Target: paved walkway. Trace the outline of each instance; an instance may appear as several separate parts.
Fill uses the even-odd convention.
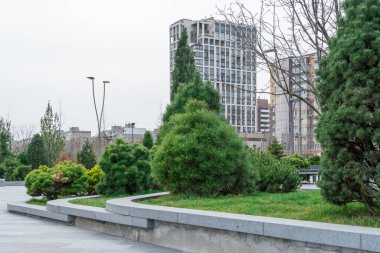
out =
[[[177,251],[128,240],[121,238],[91,231],[85,230],[74,226],[70,226],[49,221],[10,213],[6,209],[6,203],[9,201],[24,201],[30,198],[26,195],[24,187],[14,186],[10,187],[0,187],[0,253],[91,253],[119,253],[123,252],[128,253],[173,253]]]
[[[315,184],[302,184],[301,189],[304,190],[319,190],[320,188]]]

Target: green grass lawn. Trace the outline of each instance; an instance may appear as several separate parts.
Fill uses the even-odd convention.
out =
[[[106,206],[106,201],[112,199],[117,198],[121,198],[131,196],[141,195],[153,193],[162,192],[158,190],[152,190],[150,191],[145,191],[141,192],[131,195],[123,194],[125,195],[115,195],[105,196],[101,196],[94,198],[87,198],[77,199],[69,201],[69,203],[83,205],[98,207],[105,208]]]
[[[33,198],[25,202],[28,204],[36,205],[45,206],[47,205],[47,201],[49,200],[46,199],[37,199]]]
[[[69,203],[83,205],[91,206],[96,207],[100,207],[105,208],[106,206],[106,201],[110,199],[117,198],[127,197],[130,195],[116,195],[112,196],[103,196],[92,198],[88,198],[76,199],[69,201]]]
[[[173,195],[140,201],[139,203],[204,210],[219,211],[233,213],[274,217],[311,221],[315,221],[344,224],[373,227],[380,228],[380,216],[376,217],[369,215],[365,205],[358,203],[351,203],[345,206],[337,206],[330,204],[323,200],[318,190],[314,190],[302,191],[300,190],[295,192],[284,194],[272,194],[259,192],[248,196],[232,196],[210,197],[199,197],[195,196]]]

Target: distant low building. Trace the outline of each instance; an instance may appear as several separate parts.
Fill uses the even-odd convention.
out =
[[[91,141],[91,131],[84,130],[80,130],[79,127],[71,127],[70,126],[69,131],[63,131],[62,133],[64,137],[65,141],[65,145],[63,151],[63,153],[67,155],[74,160],[75,160],[77,152],[81,149],[87,139]]]
[[[63,133],[66,141],[74,139],[78,139],[78,138],[84,141],[91,138],[91,131],[84,130],[80,130],[79,127],[71,127],[68,129],[70,130]]]
[[[117,139],[121,139],[127,142],[132,143],[142,143],[144,135],[148,130],[151,133],[154,140],[156,139],[157,131],[158,130],[150,131],[145,128],[139,128],[135,127],[135,125],[131,123],[128,124],[125,124],[125,126],[112,126],[110,130],[107,130],[103,132],[104,138],[106,138],[109,144],[110,143],[114,143]]]
[[[239,133],[239,134],[243,139],[246,145],[251,148],[254,149],[259,149],[263,151],[266,151],[271,137],[269,132],[258,132],[254,133]]]

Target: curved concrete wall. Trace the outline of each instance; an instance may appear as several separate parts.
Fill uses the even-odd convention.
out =
[[[133,201],[160,196],[169,193],[160,193],[147,195],[108,200],[106,204],[106,209],[72,204],[67,202],[71,199],[64,199],[49,201],[45,211],[51,214],[52,220],[57,214],[67,215],[67,219],[74,222],[78,226],[131,239],[190,252],[268,252],[272,253],[279,252],[313,252],[317,253],[328,252],[380,252],[380,229],[373,228],[294,220],[206,211],[139,204]],[[9,211],[22,212],[26,204],[8,204]],[[33,206],[27,205],[26,213],[33,215]],[[35,215],[39,216],[43,211],[39,210]]]

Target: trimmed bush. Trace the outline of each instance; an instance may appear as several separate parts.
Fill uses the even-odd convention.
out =
[[[99,193],[107,195],[122,194],[132,194],[141,191],[150,189],[150,167],[149,150],[140,144],[130,144],[121,140],[117,140],[115,144],[109,145],[106,149],[100,160],[99,165],[104,174],[103,175],[100,182],[96,188]]]
[[[253,167],[258,168],[260,175],[260,179],[258,182],[258,187],[260,191],[268,192],[273,193],[290,192],[296,190],[299,186],[301,182],[301,179],[299,175],[299,171],[295,167],[295,166],[281,159],[277,159],[271,155],[267,155],[257,151],[252,151],[252,159]]]
[[[235,194],[255,191],[255,183],[258,177],[257,171],[253,170],[249,160],[248,154],[242,140],[228,124],[217,114],[206,109],[207,105],[204,101],[191,100],[186,106],[185,113],[173,115],[168,123],[168,131],[160,144],[154,154],[152,164],[152,175],[162,187],[174,193],[179,193],[203,195],[216,195]]]
[[[307,158],[300,155],[296,153],[290,156],[284,157],[282,159],[292,165],[296,168],[300,170],[310,169],[310,164],[308,159]]]
[[[59,196],[81,195],[85,194],[86,190],[87,182],[87,176],[85,175],[86,169],[82,165],[76,164],[70,161],[64,161],[59,163],[55,166],[53,168],[49,168],[45,166],[41,166],[37,169],[32,171],[26,176],[25,181],[25,185],[28,189],[27,193],[32,196],[42,196],[48,199],[55,199]]]
[[[103,172],[98,165],[96,165],[91,169],[86,171],[86,173],[88,180],[87,190],[87,194],[92,195],[97,194],[96,190],[96,186],[100,181],[103,174]]]

